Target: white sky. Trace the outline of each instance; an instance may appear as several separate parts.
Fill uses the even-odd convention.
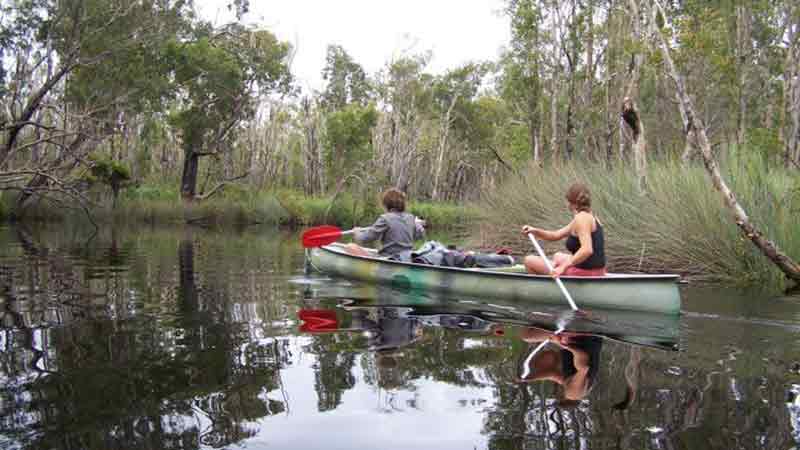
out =
[[[504,0],[250,0],[252,10],[243,21],[262,25],[276,34],[279,39],[292,43],[296,50],[292,71],[303,90],[322,89],[321,71],[325,63],[326,48],[330,44],[340,44],[371,76],[395,57],[405,54],[418,54],[429,50],[433,53],[428,72],[440,73],[469,61],[496,59],[500,49],[509,41],[509,21],[501,14]],[[200,14],[218,25],[232,20],[225,6],[228,0],[196,0]]]

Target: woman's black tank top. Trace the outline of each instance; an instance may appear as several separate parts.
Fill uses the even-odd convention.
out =
[[[579,264],[576,264],[575,267],[583,269],[596,269],[606,267],[606,261],[604,249],[604,235],[602,225],[595,219],[597,226],[595,230],[591,234],[593,253],[591,256]],[[578,251],[581,245],[579,239],[570,233],[565,243],[567,250],[574,254]]]

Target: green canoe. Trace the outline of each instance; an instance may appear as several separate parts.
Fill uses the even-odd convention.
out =
[[[308,262],[312,268],[327,274],[406,289],[430,290],[452,294],[488,298],[499,298],[517,301],[526,301],[561,305],[567,302],[551,277],[521,273],[519,267],[498,269],[468,269],[399,262],[378,258],[358,256],[347,253],[341,243],[312,249],[308,253]],[[679,275],[642,275],[610,274],[603,277],[578,277],[562,276],[562,280],[579,307],[587,307],[652,312],[676,315],[680,313],[681,301],[677,283]]]

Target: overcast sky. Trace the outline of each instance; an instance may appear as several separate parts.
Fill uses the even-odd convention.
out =
[[[429,50],[434,53],[428,70],[436,74],[468,61],[496,59],[499,51],[509,40],[508,21],[501,13],[504,0],[250,0],[252,10],[243,21],[263,25],[277,35],[279,39],[291,42],[296,50],[292,71],[303,89],[320,89],[323,85],[320,74],[325,62],[326,47],[330,44],[340,44],[369,74],[373,74],[394,57],[405,54],[418,54]],[[232,20],[225,6],[227,0],[196,0],[200,14],[218,25]]]

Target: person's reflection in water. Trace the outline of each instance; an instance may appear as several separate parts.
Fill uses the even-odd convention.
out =
[[[602,345],[602,338],[598,336],[567,332],[556,334],[552,332],[535,328],[522,329],[521,336],[527,343],[534,344],[522,360],[519,369],[517,381],[524,383],[542,380],[548,380],[557,383],[560,387],[558,395],[558,404],[562,407],[571,407],[577,405],[581,399],[585,398],[595,385],[599,368],[599,361]],[[544,340],[554,344],[541,349],[535,353],[535,348]]]
[[[403,348],[410,345],[422,337],[422,325],[418,319],[407,316],[407,310],[403,308],[393,308],[381,307],[370,310],[358,308],[350,309],[353,327],[365,330],[367,338],[368,350],[375,352],[375,360],[378,371],[378,381],[380,386],[387,389],[397,388],[404,385],[399,359],[403,356]],[[374,320],[371,316],[370,312],[374,312]]]

